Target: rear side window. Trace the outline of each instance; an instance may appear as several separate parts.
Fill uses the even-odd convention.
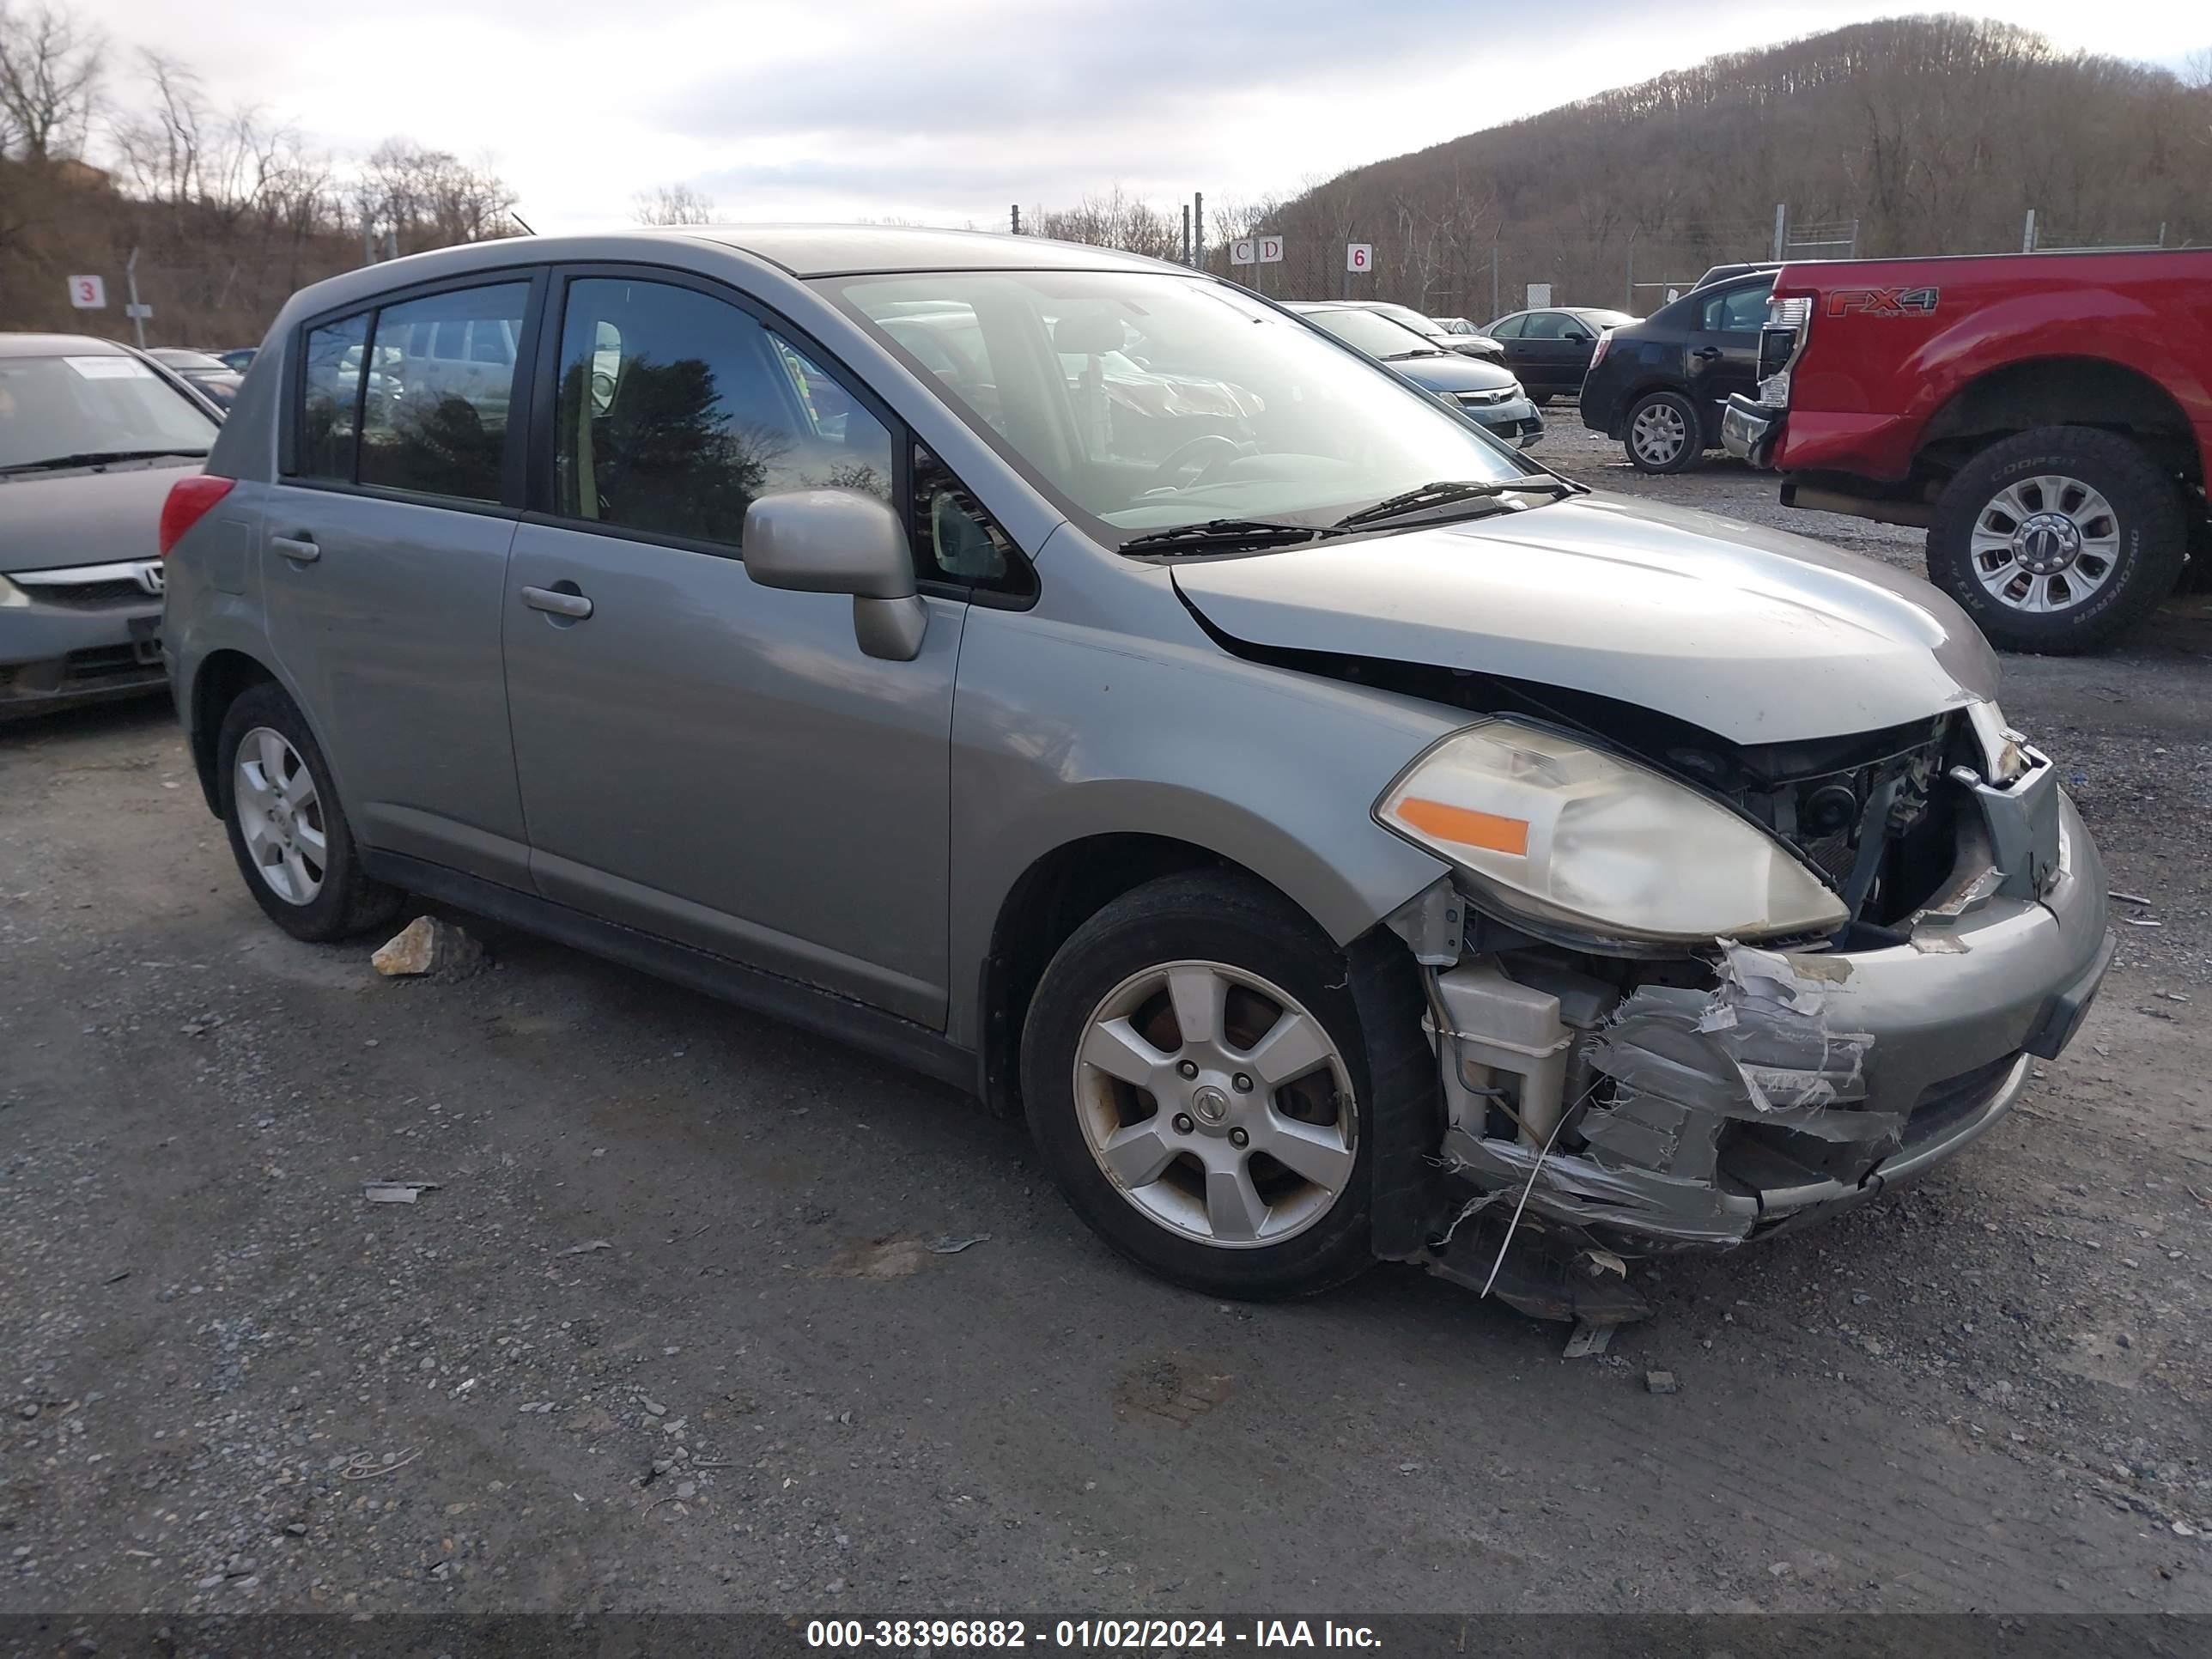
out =
[[[303,410],[297,471],[302,476],[352,483],[356,454],[362,366],[366,357],[368,319],[365,314],[307,331],[303,356]]]
[[[1553,312],[1543,312],[1529,314],[1522,337],[1531,339],[1555,340],[1563,338],[1571,320],[1563,313]]]
[[[1707,331],[1741,332],[1756,333],[1763,327],[1771,283],[1763,283],[1724,292],[1703,301],[1701,327]]]
[[[890,434],[831,374],[736,306],[695,290],[657,282],[586,277],[568,287],[556,401],[556,507],[563,516],[651,533],[739,547],[744,513],[755,499],[779,491],[819,487],[852,488],[890,501],[895,477]]]
[[[519,336],[529,294],[526,283],[513,283],[443,293],[383,308],[374,319],[373,370],[364,395],[358,477],[362,483],[471,501],[495,502],[501,499],[502,460],[514,377],[511,353],[499,362],[471,362],[465,349],[470,327]]]

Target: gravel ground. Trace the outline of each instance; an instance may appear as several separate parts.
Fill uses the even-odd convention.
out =
[[[382,981],[359,946],[310,948],[278,936],[246,898],[161,708],[100,710],[0,733],[0,1611],[766,1609],[794,1613],[1799,1609],[2212,1610],[2212,1123],[2206,1116],[2212,929],[2203,834],[2212,801],[2212,620],[2182,605],[2114,656],[2008,662],[2007,711],[2064,765],[2123,893],[2120,962],[2081,1040],[1981,1146],[1917,1188],[1773,1245],[1651,1271],[1657,1314],[1595,1360],[1560,1358],[1561,1333],[1405,1270],[1296,1306],[1226,1307],[1122,1267],[1072,1220],[1015,1132],[949,1091],[784,1028],[556,947],[485,929],[495,966],[454,982]],[[1912,533],[1779,509],[1770,482],[1726,466],[1648,482],[1565,420],[1536,453],[1587,480],[1779,524],[1917,566]],[[364,1200],[377,1179],[430,1182],[413,1205]]]

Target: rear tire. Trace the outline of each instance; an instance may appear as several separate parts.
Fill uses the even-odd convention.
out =
[[[231,848],[248,890],[273,922],[295,939],[317,943],[337,941],[392,921],[405,895],[365,875],[325,760],[302,714],[279,685],[265,682],[249,688],[231,703],[220,726],[216,752],[219,803]]]
[[[1681,392],[1658,390],[1638,398],[1628,410],[1622,444],[1628,459],[1638,470],[1651,475],[1680,474],[1698,465],[1702,457],[1704,436],[1698,411],[1691,399]]]
[[[2172,592],[2189,556],[2182,489],[2129,439],[2094,428],[2062,426],[2032,429],[1985,448],[1956,474],[1937,501],[1926,544],[1929,577],[1965,609],[1994,646],[2016,652],[2075,655],[2103,649],[2143,619]]]
[[[1116,899],[1077,929],[1048,964],[1028,1011],[1020,1054],[1024,1112],[1043,1159],[1073,1210],[1119,1254],[1170,1281],[1218,1297],[1268,1298],[1310,1293],[1347,1281],[1372,1263],[1371,1175],[1376,1145],[1366,1053],[1341,954],[1316,927],[1272,890],[1248,878],[1186,873],[1151,882]],[[1271,1146],[1303,1168],[1278,1161]]]

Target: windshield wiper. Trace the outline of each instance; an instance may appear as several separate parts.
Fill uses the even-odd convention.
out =
[[[1454,355],[1447,351],[1433,348],[1427,348],[1406,350],[1386,355],[1380,360],[1385,362],[1397,362],[1431,356],[1440,356]]]
[[[79,466],[93,466],[117,462],[169,457],[204,458],[210,452],[204,448],[152,448],[147,449],[84,452],[47,458],[0,467],[0,474],[66,469]]]
[[[1175,553],[1285,545],[1310,542],[1337,533],[1337,528],[1255,520],[1218,519],[1151,532],[1132,538],[1121,544],[1121,552]]]
[[[1337,521],[1334,529],[1346,530],[1370,526],[1411,514],[1465,501],[1490,501],[1509,494],[1545,492],[1562,496],[1581,492],[1581,487],[1552,475],[1532,475],[1501,481],[1434,481],[1357,511]]]

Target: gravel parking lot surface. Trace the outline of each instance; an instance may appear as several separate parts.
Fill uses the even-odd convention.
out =
[[[1017,1133],[953,1093],[790,1030],[554,946],[483,928],[495,965],[462,981],[383,981],[357,946],[306,947],[270,928],[243,890],[165,708],[111,708],[0,732],[0,1611],[769,1609],[803,1613],[1850,1608],[2212,1610],[2212,1054],[2203,1022],[2212,1000],[2212,618],[2182,603],[2113,656],[2008,661],[2007,713],[2062,763],[2122,894],[2119,963],[2081,1038],[1983,1144],[1919,1186],[1773,1245],[1648,1270],[1658,1312],[1594,1360],[1560,1358],[1562,1333],[1406,1270],[1295,1306],[1230,1307],[1150,1281],[1106,1253],[1064,1209]],[[1650,482],[1557,408],[1540,455],[1588,482],[1787,526],[1917,568],[1915,533],[1780,509],[1771,481],[1725,466]],[[412,1204],[367,1201],[376,1180],[428,1183]]]

